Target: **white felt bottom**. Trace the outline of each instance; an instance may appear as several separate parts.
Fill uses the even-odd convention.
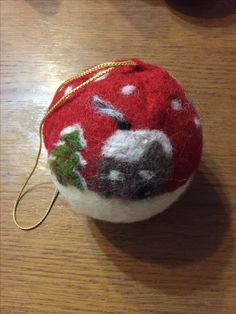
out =
[[[101,196],[95,192],[87,190],[85,191],[80,191],[76,188],[72,186],[64,186],[60,184],[54,176],[52,178],[54,183],[60,192],[76,211],[84,214],[96,219],[108,221],[116,223],[130,223],[145,220],[153,216],[162,212],[166,209],[179,198],[181,194],[185,192],[191,180],[191,178],[183,185],[174,191],[153,197],[144,199],[131,201],[115,197],[111,198],[106,198]]]

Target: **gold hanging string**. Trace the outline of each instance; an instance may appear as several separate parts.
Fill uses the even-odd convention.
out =
[[[137,64],[131,60],[115,62],[110,62],[97,65],[88,69],[64,82],[59,88],[58,91],[60,91],[65,85],[74,80],[101,69],[108,68],[104,70],[99,72],[76,87],[63,96],[47,111],[42,120],[39,127],[39,146],[37,155],[35,163],[28,177],[19,192],[15,202],[13,206],[13,220],[16,226],[23,230],[30,230],[34,229],[40,225],[46,218],[51,210],[60,192],[56,189],[50,203],[43,216],[38,222],[32,225],[28,226],[24,226],[20,225],[17,219],[17,214],[16,216],[18,206],[23,197],[30,191],[37,187],[34,186],[25,191],[26,186],[27,186],[29,181],[33,175],[38,165],[42,149],[43,139],[43,126],[45,121],[51,113],[52,113],[60,106],[64,104],[70,98],[75,94],[75,92],[87,85],[98,78],[111,71],[117,67],[124,66],[133,66]]]
[[[100,64],[90,68],[86,70],[81,73],[70,78],[61,84],[57,91],[59,91],[66,85],[70,82],[79,78],[87,75],[92,73],[93,72],[103,68],[107,68],[111,67],[112,69],[110,70],[112,70],[116,67],[123,66],[136,65],[136,63],[135,62],[131,60],[126,60],[128,61],[113,62],[109,62]],[[103,75],[105,74],[100,72],[99,71],[99,75],[97,78]],[[109,69],[108,73],[110,71]],[[106,71],[105,73],[107,73]],[[95,79],[92,80],[95,80],[96,78]]]

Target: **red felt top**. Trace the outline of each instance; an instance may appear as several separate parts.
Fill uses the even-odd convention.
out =
[[[78,91],[74,96],[70,98],[50,115],[45,122],[43,132],[45,145],[49,155],[59,139],[61,130],[66,127],[75,124],[80,124],[84,131],[84,136],[87,142],[87,148],[81,153],[87,162],[86,166],[81,173],[88,183],[91,181],[96,171],[97,163],[100,157],[102,147],[104,143],[117,129],[117,124],[115,120],[108,116],[100,114],[94,110],[91,100],[94,95],[97,95],[111,104],[121,112],[127,120],[131,122],[131,130],[146,129],[155,129],[163,131],[169,138],[173,147],[173,171],[172,178],[167,187],[167,191],[172,191],[187,181],[187,180],[197,168],[201,157],[202,147],[202,130],[199,124],[199,118],[195,108],[185,94],[182,88],[176,80],[165,70],[157,66],[145,63],[137,59],[133,59],[137,64],[137,66],[122,66],[115,69],[104,79],[92,82]],[[65,85],[61,91],[57,91],[51,104],[52,107],[64,94],[68,86],[74,88],[87,79],[95,74],[95,72],[84,77],[75,80]],[[136,87],[135,91],[130,95],[125,95],[121,93],[122,87],[127,85],[132,85]],[[181,108],[173,109],[172,100],[178,100],[181,104]]]

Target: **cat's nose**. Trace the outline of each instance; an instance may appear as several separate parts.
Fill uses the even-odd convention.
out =
[[[130,199],[134,199],[143,198],[160,194],[164,192],[166,185],[171,178],[172,168],[172,146],[167,136],[162,131],[156,130],[148,130],[124,131],[118,130],[115,134],[108,139],[102,150],[102,155],[98,165],[96,175],[94,181],[94,186],[98,192],[107,197],[115,196]]]

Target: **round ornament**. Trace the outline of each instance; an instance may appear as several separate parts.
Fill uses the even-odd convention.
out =
[[[131,59],[131,62],[114,61],[122,65],[113,67],[108,64],[85,71],[83,75],[75,77],[65,82],[57,91],[50,106],[49,111],[60,101],[60,105],[45,119],[43,127],[43,137],[45,146],[48,153],[48,165],[51,172],[53,181],[59,191],[76,210],[94,218],[114,222],[133,222],[147,219],[163,211],[179,198],[189,185],[191,179],[199,164],[202,150],[202,130],[200,120],[195,107],[177,80],[165,70],[155,65],[145,63],[138,59]]]

